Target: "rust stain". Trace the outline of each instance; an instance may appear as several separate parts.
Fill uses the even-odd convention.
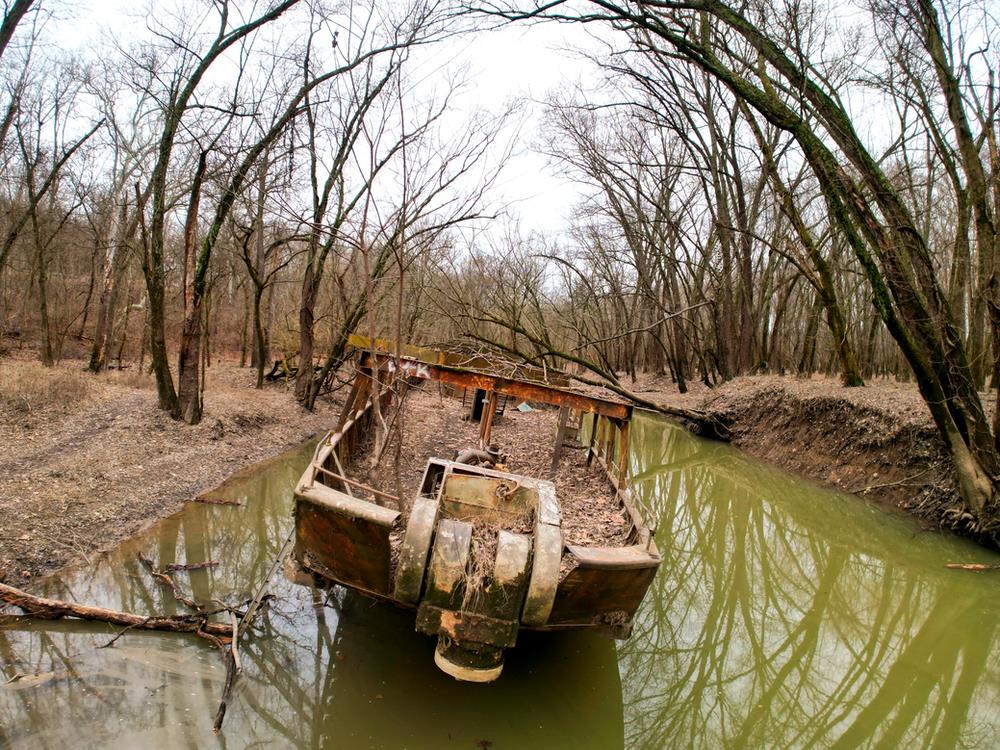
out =
[[[455,638],[457,626],[461,624],[462,619],[460,614],[452,611],[445,611],[441,613],[440,622],[440,631],[450,637]]]

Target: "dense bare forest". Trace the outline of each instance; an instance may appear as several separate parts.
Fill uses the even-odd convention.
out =
[[[848,387],[884,377],[916,382],[954,463],[967,510],[980,530],[992,533],[999,525],[1000,431],[987,406],[998,375],[1000,170],[995,6],[987,2],[865,0],[850,6],[818,2],[593,2],[459,6],[445,3],[187,2],[151,13],[127,37],[105,35],[83,56],[65,53],[53,33],[57,19],[73,18],[73,3],[18,0],[6,4],[0,35],[2,181],[0,243],[0,328],[3,348],[36,350],[43,365],[80,357],[95,374],[114,367],[154,373],[160,408],[192,425],[202,420],[205,370],[224,357],[256,369],[258,388],[277,359],[297,365],[293,398],[309,410],[337,379],[351,333],[516,355],[628,393],[642,372],[668,376],[682,394],[696,380],[710,387],[747,373],[834,374]],[[583,24],[592,42],[572,59],[582,72],[579,85],[489,111],[455,104],[471,80],[442,71],[430,85],[412,60],[462,39],[513,24]],[[571,223],[555,236],[522,224],[496,188],[512,152],[528,144],[547,155],[551,168],[579,185]],[[523,129],[527,109],[540,112],[538,133]]]

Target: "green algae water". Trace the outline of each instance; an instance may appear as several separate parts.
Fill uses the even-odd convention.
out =
[[[179,748],[232,747],[521,749],[525,748],[990,747],[1000,746],[1000,574],[946,570],[946,562],[1000,562],[1000,557],[961,540],[920,530],[911,521],[765,467],[724,445],[703,441],[664,421],[644,416],[634,423],[632,443],[635,486],[648,518],[656,520],[656,539],[664,561],[627,642],[611,642],[591,633],[521,634],[496,684],[458,684],[433,666],[434,640],[414,633],[413,615],[339,589],[317,590],[278,579],[258,631],[240,643],[243,668],[220,736],[210,728],[225,676],[221,661],[211,645],[193,636],[129,632],[105,649],[116,629],[78,622],[16,622],[0,626],[0,663],[6,676],[26,675],[0,688],[0,748]],[[312,452],[307,446],[229,484],[224,494],[244,501],[243,507],[193,505],[97,561],[46,581],[41,594],[140,613],[179,612],[171,594],[153,582],[136,558],[142,552],[161,565],[219,560],[215,568],[174,574],[179,585],[200,601],[244,599],[263,576],[291,526],[292,489]]]

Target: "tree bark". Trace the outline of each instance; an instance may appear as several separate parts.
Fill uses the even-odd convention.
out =
[[[101,372],[107,365],[108,353],[112,344],[114,304],[117,296],[116,290],[125,265],[126,254],[124,245],[136,229],[138,218],[134,218],[129,229],[125,228],[127,216],[127,203],[123,200],[114,234],[105,252],[102,267],[102,277],[95,328],[88,369],[95,373]]]
[[[315,400],[314,385],[315,375],[313,363],[315,342],[314,337],[314,311],[317,298],[317,274],[314,264],[314,254],[310,253],[303,275],[299,313],[299,363],[295,391],[296,397],[307,409],[312,410]]]
[[[181,414],[181,407],[169,367],[165,330],[165,233],[167,206],[167,176],[178,130],[189,103],[200,83],[211,66],[227,49],[265,25],[276,19],[299,1],[283,0],[258,17],[232,30],[227,30],[229,5],[223,5],[220,31],[179,90],[171,92],[172,96],[165,106],[163,126],[159,136],[156,157],[148,190],[152,200],[150,230],[144,246],[143,271],[147,287],[150,332],[149,341],[151,358],[155,374],[160,408],[179,418]],[[138,201],[141,207],[146,203],[143,199]],[[185,329],[190,328],[185,320]]]
[[[15,0],[6,12],[0,25],[0,56],[2,56],[8,45],[18,25],[27,13],[36,0]],[[9,7],[5,3],[5,9]]]
[[[257,363],[256,368],[256,389],[263,389],[265,365],[268,359],[266,344],[266,337],[262,317],[261,304],[264,288],[256,287],[253,296],[253,325],[254,335],[253,339],[254,351],[254,357]]]
[[[180,417],[189,425],[199,424],[202,416],[201,382],[200,377],[202,334],[202,307],[206,269],[198,268],[203,261],[207,266],[207,257],[203,260],[200,253],[196,253],[198,216],[202,186],[207,167],[207,151],[201,151],[191,190],[184,233],[184,319],[181,338],[178,367],[178,404]]]

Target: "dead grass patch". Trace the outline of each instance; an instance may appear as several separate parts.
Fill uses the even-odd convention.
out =
[[[142,390],[151,390],[155,388],[155,380],[152,374],[143,372],[137,368],[131,368],[124,370],[115,370],[104,373],[102,377],[106,378],[111,383],[125,387]]]
[[[77,369],[68,367],[45,367],[39,362],[19,360],[0,363],[0,402],[7,409],[17,414],[33,414],[37,412],[66,412],[90,400],[96,391],[89,375]]]

